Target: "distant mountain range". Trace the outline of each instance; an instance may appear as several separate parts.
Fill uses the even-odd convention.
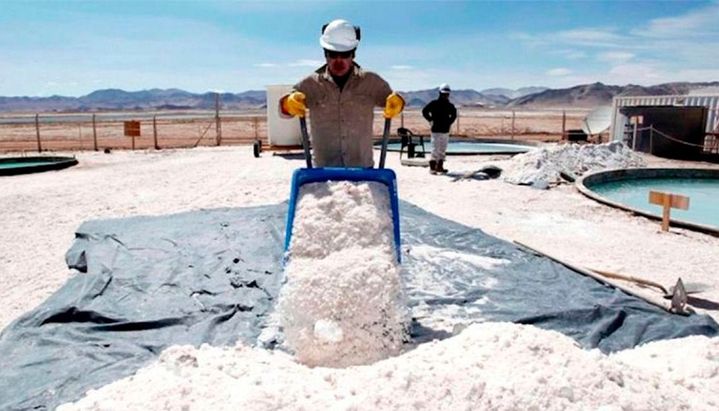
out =
[[[714,90],[719,89],[719,82],[692,83],[688,82],[668,83],[645,87],[636,85],[616,86],[604,84],[600,82],[561,89],[551,89],[543,87],[528,87],[515,90],[500,88],[487,89],[480,91],[469,89],[452,91],[451,98],[455,105],[462,106],[508,108],[591,107],[610,104],[615,96],[665,95],[694,93],[701,89]],[[83,112],[129,110],[188,110],[197,109],[210,110],[215,108],[215,93],[211,92],[197,94],[178,89],[154,89],[130,92],[118,89],[106,89],[95,91],[83,97],[65,97],[61,96],[41,97],[0,97],[0,112]],[[225,110],[258,109],[266,108],[266,94],[264,90],[252,90],[239,93],[220,93],[221,107]],[[404,96],[409,107],[422,107],[437,96],[438,88],[425,90],[399,92]]]

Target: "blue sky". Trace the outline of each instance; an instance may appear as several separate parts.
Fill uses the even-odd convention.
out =
[[[357,60],[364,68],[380,73],[397,91],[427,89],[447,81],[454,89],[539,86],[558,88],[598,81],[619,85],[630,83],[648,85],[674,81],[719,81],[719,1],[370,1],[108,1],[34,1],[0,0],[0,96],[80,96],[100,88],[121,88],[129,91],[153,88],[179,88],[194,92],[217,90],[232,92],[263,89],[268,84],[292,84],[324,62],[318,39],[321,25],[337,17],[345,18],[362,27],[362,41],[357,52]]]

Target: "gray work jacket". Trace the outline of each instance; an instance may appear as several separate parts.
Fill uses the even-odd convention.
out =
[[[386,98],[393,92],[388,83],[375,73],[363,70],[355,63],[349,78],[341,91],[332,78],[325,65],[295,85],[294,89],[305,94],[309,113],[314,164],[318,167],[372,167],[374,163],[373,158],[373,107],[385,107]]]

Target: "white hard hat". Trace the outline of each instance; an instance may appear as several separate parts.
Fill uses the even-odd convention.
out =
[[[353,25],[348,21],[341,19],[337,19],[323,26],[322,30],[322,34],[319,40],[320,45],[325,49],[332,51],[343,52],[354,50],[358,45],[360,38],[360,31],[359,27]]]
[[[450,93],[451,90],[449,85],[446,83],[444,83],[439,86],[439,92],[442,93]]]

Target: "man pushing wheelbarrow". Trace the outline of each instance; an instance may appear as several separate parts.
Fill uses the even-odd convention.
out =
[[[401,260],[398,204],[395,173],[391,170],[384,168],[387,141],[392,117],[400,113],[404,107],[404,99],[390,88],[387,82],[375,73],[363,70],[354,60],[355,52],[360,40],[360,28],[343,19],[337,19],[323,26],[319,41],[324,50],[326,64],[295,85],[293,91],[280,99],[279,108],[283,117],[295,116],[300,118],[307,169],[297,169],[293,177],[284,248],[289,249],[296,201],[300,186],[307,183],[344,180],[357,182],[372,181],[384,184],[388,187],[391,204],[397,260]],[[385,120],[379,169],[371,169],[374,165],[372,140],[374,107],[383,107]],[[305,119],[306,111],[309,107],[312,118],[312,154],[309,149],[309,140]]]
[[[387,82],[375,73],[363,70],[354,60],[355,52],[360,40],[360,28],[344,20],[335,20],[323,26],[319,41],[324,50],[326,63],[294,86],[294,91],[282,97],[279,106],[282,115],[304,117],[307,107],[311,113],[312,156],[313,164],[317,167],[373,167],[373,107],[385,107],[384,116],[387,121],[401,112],[404,106],[404,99],[392,90]]]
[[[300,117],[306,167],[294,170],[286,224],[284,269],[286,277],[277,304],[285,344],[301,362],[309,365],[338,366],[365,364],[398,353],[407,336],[407,312],[402,290],[399,265],[401,261],[399,215],[396,176],[393,170],[384,168],[391,119],[402,111],[405,101],[377,74],[364,70],[354,62],[355,51],[360,39],[360,30],[345,20],[335,20],[323,27],[320,41],[327,63],[295,85],[293,91],[279,100],[281,115]],[[373,148],[373,111],[377,106],[384,107],[385,122],[379,167],[374,169]],[[305,116],[308,108],[311,116],[312,148],[311,154]]]

